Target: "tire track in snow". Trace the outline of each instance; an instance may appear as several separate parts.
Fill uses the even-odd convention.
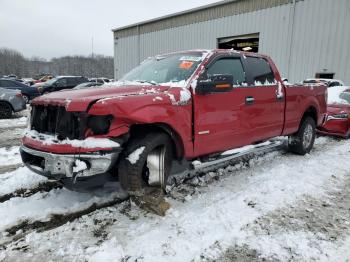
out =
[[[31,196],[39,192],[48,192],[54,189],[62,188],[62,185],[55,181],[49,181],[41,183],[40,183],[36,186],[33,188],[21,188],[16,190],[16,191],[3,195],[0,196],[0,203],[2,203],[11,199],[11,198],[18,197],[26,198]]]
[[[77,204],[76,209],[72,209],[66,206],[62,212],[58,206],[57,210],[52,209],[43,214],[41,211],[31,216],[27,215],[23,216],[20,220],[12,221],[13,223],[8,223],[6,227],[4,227],[2,231],[7,231],[7,234],[13,234],[20,230],[24,231],[20,233],[12,236],[3,244],[3,248],[4,248],[13,241],[17,239],[22,238],[29,233],[36,231],[40,231],[60,227],[65,223],[73,221],[85,214],[88,214],[94,211],[98,212],[108,206],[117,204],[126,200],[114,199],[110,199],[105,202],[98,201],[88,204],[83,201],[79,203],[79,199],[74,199],[78,196],[72,197],[64,200],[72,201],[69,204]],[[48,208],[53,207],[57,204],[61,204],[65,202],[58,196],[52,196],[52,190],[50,192],[41,196],[41,198],[46,200],[42,202]],[[218,178],[217,178],[209,173],[202,177],[203,184],[206,186],[219,179],[222,174],[225,177],[232,175],[232,174],[227,174],[227,172],[218,170]],[[266,162],[272,161],[277,155],[281,155],[284,153],[278,152],[261,157],[257,157],[255,160],[258,164],[254,166],[262,165]],[[314,151],[316,152],[326,150],[323,146],[328,143],[330,147],[333,147],[336,141],[325,139],[320,139]],[[175,190],[180,192],[180,194],[187,196],[188,192],[185,190],[181,192],[183,188],[185,188],[194,181],[187,180],[184,185],[176,185]],[[233,171],[240,171],[247,168],[244,164],[232,168],[228,167],[227,170],[230,173]],[[18,209],[18,203],[15,203],[15,198],[7,202],[14,202],[10,205]],[[199,194],[201,190],[200,184],[194,183],[194,187],[199,188]],[[29,199],[36,197],[40,194],[35,194]],[[72,192],[68,193],[66,192],[63,194],[76,194]],[[26,210],[22,205],[20,209]],[[61,219],[64,223],[59,223]],[[40,203],[36,203],[35,205],[40,205]],[[1,204],[0,206],[0,214],[1,212]],[[195,177],[194,180],[199,178]],[[58,191],[64,191],[64,189]],[[179,199],[176,196],[175,199]]]
[[[96,210],[108,207],[125,201],[127,198],[124,193],[117,193],[121,189],[116,185],[110,188],[98,190],[93,193],[81,193],[69,191],[66,189],[52,189],[48,192],[43,192],[37,193],[26,198],[18,197],[12,198],[7,201],[0,204],[0,213],[3,214],[1,219],[0,232],[1,239],[0,246],[4,247],[5,245],[22,237],[33,231],[43,231],[58,227],[68,222],[70,222],[82,216],[90,213]]]
[[[33,251],[26,254],[13,251],[17,247],[16,243],[7,245],[6,254],[19,257],[28,257],[36,250],[41,250],[34,255],[34,259],[49,253],[51,260],[59,259],[64,254],[68,261],[74,259],[92,261],[92,258],[113,257],[121,257],[126,260],[161,261],[199,261],[202,253],[206,258],[222,254],[217,251],[225,251],[229,244],[235,243],[235,238],[242,240],[245,236],[245,232],[239,231],[243,226],[270,211],[293,202],[305,194],[320,195],[328,184],[332,169],[344,173],[343,169],[333,162],[328,166],[317,166],[319,162],[331,157],[335,158],[343,156],[348,157],[349,145],[346,140],[339,143],[335,140],[322,138],[318,141],[313,154],[305,157],[279,153],[272,153],[252,161],[252,167],[229,167],[217,171],[218,181],[209,173],[201,178],[203,183],[192,186],[197,190],[192,198],[185,199],[185,203],[175,200],[170,200],[173,206],[165,218],[160,218],[131,206],[132,210],[138,219],[133,220],[124,215],[119,204],[110,214],[107,209],[100,209],[89,215],[55,229],[38,233],[34,232],[22,240],[18,245],[22,245]],[[107,237],[102,243],[93,236],[93,221],[98,218],[106,220],[113,218],[117,221],[108,226]],[[220,242],[221,250],[211,249],[216,240]],[[180,185],[173,190],[179,190],[183,187],[187,187],[188,180],[185,185]],[[312,172],[303,169],[310,164],[312,168]],[[53,250],[57,246],[61,246],[59,251]],[[45,245],[45,241],[50,241],[50,245]],[[61,244],[68,241],[70,244]],[[185,189],[184,195],[188,195]]]

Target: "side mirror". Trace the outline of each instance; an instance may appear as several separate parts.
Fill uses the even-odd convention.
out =
[[[198,80],[196,89],[196,93],[200,95],[203,95],[213,93],[217,93],[228,92],[232,90],[233,88],[233,76],[231,75],[215,75],[207,79],[202,79]]]

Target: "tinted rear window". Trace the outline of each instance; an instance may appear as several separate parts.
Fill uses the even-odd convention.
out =
[[[251,85],[259,85],[270,84],[275,82],[275,78],[271,68],[269,64],[266,60],[262,58],[252,57],[247,57],[244,60],[246,67],[247,72],[249,77],[248,78],[248,84]]]

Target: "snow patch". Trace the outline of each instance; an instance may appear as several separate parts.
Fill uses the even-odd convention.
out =
[[[7,149],[5,148],[0,148],[0,166],[3,165],[11,165],[21,163],[21,160],[19,152],[19,147],[17,146]]]
[[[265,141],[267,142],[260,143],[256,145],[249,145],[242,147],[229,150],[222,153],[221,155],[230,155],[234,154],[241,153],[248,151],[252,149],[258,148],[258,147],[270,145],[273,142],[269,141]]]
[[[136,164],[136,163],[139,159],[140,156],[143,152],[145,148],[144,146],[142,147],[141,147],[137,149],[129,155],[126,159],[132,164]]]
[[[76,161],[75,159],[74,165],[76,166],[73,166],[73,172],[76,173],[86,170],[88,168],[85,162],[78,159]]]
[[[27,137],[43,143],[45,145],[71,145],[72,147],[81,148],[111,148],[120,147],[120,144],[109,139],[105,138],[99,138],[89,137],[83,140],[75,140],[77,139],[72,140],[68,139],[68,138],[64,140],[58,140],[57,136],[38,133],[37,131],[33,130],[27,130],[25,133],[25,137]]]
[[[350,87],[346,86],[338,86],[336,87],[332,87],[327,89],[328,91],[328,99],[327,103],[330,104],[349,104],[349,102],[341,98],[340,99],[340,94],[345,91],[345,90],[350,89]]]
[[[185,88],[183,88],[180,92],[180,100],[179,102],[183,104],[186,104],[191,98],[191,94],[189,90]]]

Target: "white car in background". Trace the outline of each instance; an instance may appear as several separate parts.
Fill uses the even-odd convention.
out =
[[[340,80],[335,79],[317,78],[311,78],[303,81],[304,84],[308,84],[323,83],[327,85],[328,87],[341,86],[345,86],[344,82]]]

